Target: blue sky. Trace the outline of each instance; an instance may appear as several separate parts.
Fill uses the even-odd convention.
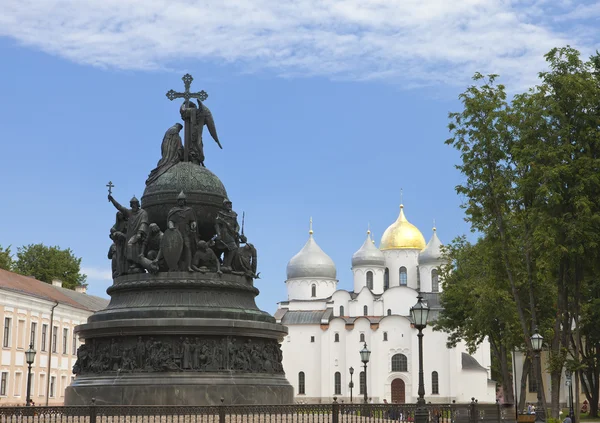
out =
[[[351,289],[350,257],[363,243],[368,223],[377,240],[397,216],[402,187],[407,218],[429,239],[434,218],[443,243],[469,231],[454,188],[462,179],[454,167],[460,157],[446,145],[448,112],[461,109],[456,97],[467,86],[474,71],[498,73],[513,91],[535,84],[537,72],[544,70],[543,54],[555,46],[570,44],[588,54],[598,46],[599,3],[556,1],[316,1],[281,2],[264,0],[199,2],[116,0],[4,0],[0,24],[0,109],[2,204],[0,211],[0,246],[17,246],[39,242],[71,249],[82,258],[91,293],[104,296],[109,285],[108,234],[115,212],[106,199],[106,182],[113,180],[115,197],[122,202],[143,193],[145,178],[159,158],[162,135],[178,118],[178,105],[167,100],[165,91],[181,88],[181,76],[188,71],[194,76],[194,90],[206,89],[224,150],[205,139],[206,165],[223,180],[236,211],[246,213],[246,234],[259,250],[258,306],[272,313],[286,296],[284,280],[287,261],[306,243],[309,217],[313,216],[316,241],[337,263],[339,288]]]

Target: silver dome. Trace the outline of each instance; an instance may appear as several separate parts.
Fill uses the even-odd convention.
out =
[[[434,227],[432,237],[429,241],[425,248],[420,252],[419,257],[419,264],[422,264],[434,262],[439,262],[442,257],[441,247],[443,245],[437,236],[436,230]]]
[[[288,262],[287,269],[287,279],[298,278],[327,278],[336,279],[336,268],[332,259],[318,246],[311,233],[308,240],[302,249]]]
[[[385,259],[384,255],[373,243],[371,238],[370,231],[367,234],[367,238],[359,250],[355,252],[352,258],[352,267],[367,266],[385,266]]]

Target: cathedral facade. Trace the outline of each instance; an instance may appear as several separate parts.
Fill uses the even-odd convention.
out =
[[[282,342],[283,364],[287,378],[294,387],[295,401],[309,403],[330,402],[334,396],[345,402],[362,402],[365,391],[372,402],[416,403],[418,386],[418,331],[411,325],[410,308],[416,304],[419,291],[430,309],[429,320],[435,320],[441,309],[439,298],[443,287],[438,268],[442,264],[441,243],[434,229],[428,244],[419,230],[406,219],[402,205],[398,219],[385,230],[378,249],[369,232],[364,243],[352,257],[353,291],[338,289],[335,263],[316,243],[311,229],[308,242],[287,264],[287,301],[280,302],[275,318],[290,330]],[[425,401],[435,403],[468,402],[474,396],[481,402],[495,402],[495,382],[490,379],[491,356],[488,342],[483,342],[475,354],[469,355],[463,343],[449,350],[446,346],[447,336],[428,325],[424,330],[424,367]],[[366,374],[358,352],[366,345],[371,352]],[[351,392],[350,381],[354,387]]]

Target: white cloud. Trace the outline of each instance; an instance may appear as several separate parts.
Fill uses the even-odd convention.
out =
[[[598,8],[581,2],[536,0],[239,0],[4,0],[0,22],[0,36],[8,36],[22,43],[82,64],[139,70],[168,68],[180,60],[210,60],[237,64],[244,71],[271,70],[282,76],[316,75],[354,80],[381,79],[409,86],[425,84],[454,83],[463,84],[476,71],[498,73],[519,84],[534,84],[538,72],[544,67],[543,54],[554,47],[569,44],[589,52],[599,40],[589,36],[600,13]]]
[[[81,272],[86,275],[88,279],[97,280],[108,280],[112,281],[112,271],[108,268],[84,267],[82,267]]]

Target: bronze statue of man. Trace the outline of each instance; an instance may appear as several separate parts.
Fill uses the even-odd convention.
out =
[[[190,101],[186,107],[185,103],[181,106],[180,111],[182,120],[190,122],[191,128],[190,135],[191,140],[185,140],[186,143],[190,142],[189,149],[189,161],[200,165],[204,167],[205,156],[204,155],[202,134],[204,125],[206,125],[210,134],[220,148],[222,149],[217,133],[213,117],[209,109],[198,99],[198,106]]]
[[[200,239],[197,244],[197,248],[195,253],[192,264],[192,270],[204,273],[208,271],[213,272],[222,273],[220,269],[220,264],[219,260],[216,255],[212,249],[208,247],[208,243]]]
[[[113,278],[127,274],[128,266],[126,251],[126,243],[127,221],[124,215],[120,210],[116,214],[116,219],[115,223],[111,229],[109,237],[113,242],[109,250],[108,258],[112,261],[112,272]]]
[[[187,206],[187,200],[183,191],[177,196],[177,206],[174,207],[169,211],[167,219],[167,228],[173,230],[178,230],[183,239],[182,261],[181,270],[193,271],[192,266],[192,246],[195,245],[197,222],[195,212],[191,207]]]
[[[232,261],[237,249],[239,248],[240,236],[239,232],[240,228],[237,219],[237,213],[232,210],[232,202],[226,198],[223,202],[224,210],[219,211],[215,223],[215,232],[216,230],[215,245],[219,252],[223,251],[223,261],[222,270],[227,272],[232,270]]]
[[[130,209],[124,207],[120,204],[109,194],[108,199],[123,215],[127,221],[127,227],[126,238],[127,242],[126,251],[127,260],[129,265],[128,273],[140,273],[144,271],[143,267],[140,263],[139,257],[143,254],[143,249],[144,241],[148,234],[149,220],[146,210],[141,209],[139,200],[134,196],[130,201]]]
[[[183,160],[183,144],[179,133],[183,127],[180,123],[176,123],[166,131],[165,135],[164,135],[161,147],[161,158],[158,162],[156,168],[151,171],[146,181],[146,185],[151,183],[173,166]]]

